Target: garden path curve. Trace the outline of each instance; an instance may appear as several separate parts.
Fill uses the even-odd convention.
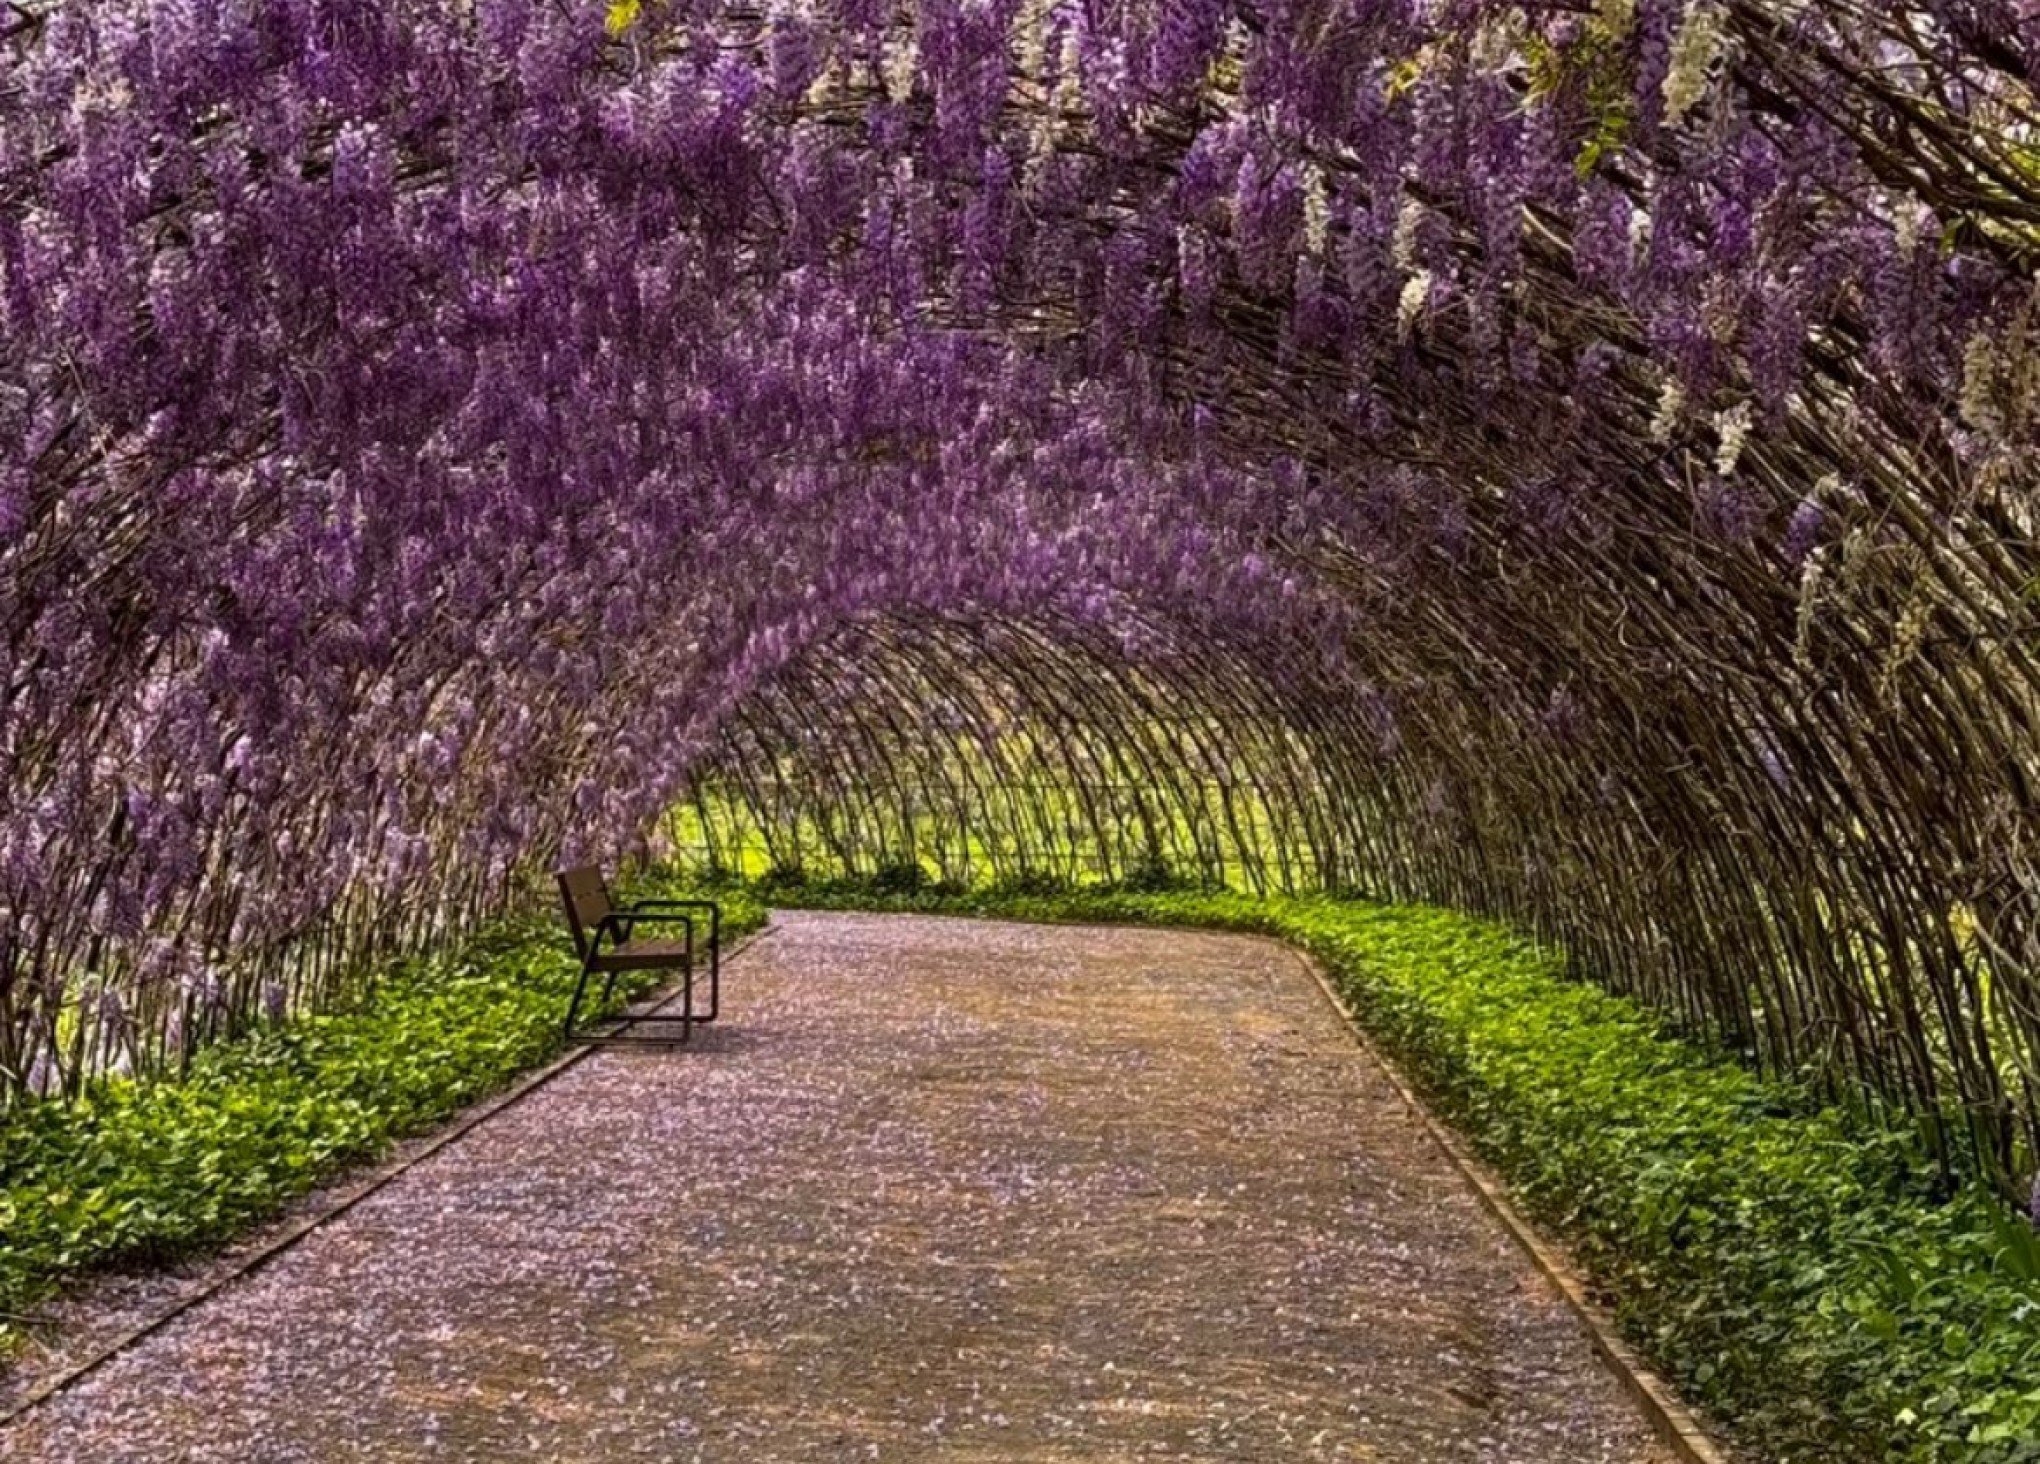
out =
[[[977,1460],[1016,1464],[1163,1459],[1657,1464],[1665,1457],[1556,1294],[1507,1238],[1337,1019],[1296,958],[1269,942],[1204,934],[800,913],[731,967],[724,1024],[681,1053],[608,1050],[578,1064],[0,1434],[0,1460],[133,1461]]]

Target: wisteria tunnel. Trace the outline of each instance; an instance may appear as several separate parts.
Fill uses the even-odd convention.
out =
[[[2040,1132],[2040,10],[2007,0],[636,0],[15,0],[0,19],[0,1081],[9,1104],[167,1065],[250,1019],[336,1000],[365,966],[493,919],[569,859],[650,857],[975,884],[1173,881],[1438,904],[1510,920],[1687,1033],[1919,1128],[1947,1164],[2024,1197]]]

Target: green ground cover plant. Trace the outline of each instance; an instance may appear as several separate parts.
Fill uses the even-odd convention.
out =
[[[95,1268],[162,1261],[221,1244],[348,1166],[381,1154],[392,1142],[435,1126],[561,1050],[560,1025],[578,969],[558,918],[537,913],[503,921],[443,954],[402,963],[351,1009],[302,1016],[199,1052],[185,1078],[105,1083],[74,1104],[33,1103],[0,1119],[0,1357],[19,1339],[26,1313],[63,1281]],[[723,891],[726,940],[762,925],[764,910],[739,892]],[[656,982],[643,979],[617,994],[619,1004],[650,989]],[[687,894],[663,884],[640,893]]]
[[[1775,1460],[1887,1460],[2019,1464],[2040,1460],[2040,1234],[1982,1187],[1951,1186],[1911,1134],[1817,1105],[1790,1085],[1759,1079],[1728,1056],[1676,1037],[1647,1009],[1564,976],[1562,958],[1490,923],[1446,910],[1329,899],[1261,900],[1239,895],[1166,890],[940,889],[895,873],[880,882],[768,882],[752,887],[778,903],[1219,928],[1276,936],[1315,958],[1437,1111],[1475,1144],[1542,1228],[1565,1238],[1628,1334],[1757,1457]]]

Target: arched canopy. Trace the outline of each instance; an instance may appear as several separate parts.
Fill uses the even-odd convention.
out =
[[[5,664],[0,1087],[70,1064],[78,1030],[189,1040],[185,1014],[232,1006],[318,937],[356,955],[470,919],[554,856],[639,846],[708,772],[854,864],[916,854],[1014,873],[1161,858],[1190,871],[1455,901],[1562,936],[1590,970],[1760,1054],[1961,1122],[1989,1166],[2008,1173],[2040,1110],[2031,620],[2038,22],[2008,0],[1602,0],[1592,7],[1364,0],[825,0],[777,3],[58,0],[8,12],[0,105],[0,647]]]

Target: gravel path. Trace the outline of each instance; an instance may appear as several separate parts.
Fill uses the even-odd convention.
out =
[[[790,913],[727,975],[727,1024],[680,1053],[609,1050],[579,1065],[0,1435],[0,1459],[66,1461],[812,1461],[1362,1460],[1662,1464],[1663,1456],[1570,1317],[1352,1043],[1296,960],[1272,944],[1223,936]]]

